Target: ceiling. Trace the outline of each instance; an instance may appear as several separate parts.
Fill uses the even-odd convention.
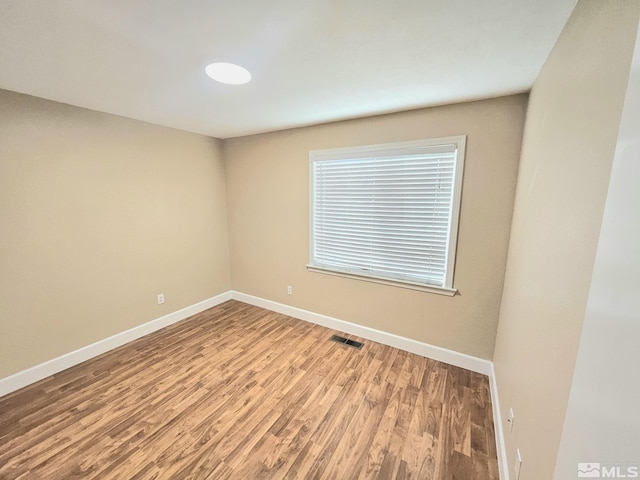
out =
[[[577,0],[132,0],[0,0],[0,88],[198,133],[225,138],[344,119],[529,91]],[[247,68],[253,73],[253,82],[240,86],[219,85],[204,74],[204,67],[213,61],[231,61]]]

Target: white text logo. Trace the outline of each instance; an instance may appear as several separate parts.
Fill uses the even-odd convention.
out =
[[[591,462],[589,463],[578,463],[577,470],[578,478],[598,478],[602,479],[609,478],[615,479],[638,478],[639,476],[638,464],[618,463],[601,463]]]

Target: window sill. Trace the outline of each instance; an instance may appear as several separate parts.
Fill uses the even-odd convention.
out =
[[[361,274],[349,273],[329,269],[312,265],[307,265],[307,270],[311,272],[332,275],[364,281],[403,288],[404,288],[447,296],[453,296],[457,293],[457,289],[446,288],[415,283],[397,280],[384,279]]]

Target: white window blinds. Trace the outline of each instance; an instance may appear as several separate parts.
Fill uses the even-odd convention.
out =
[[[335,150],[310,151],[311,183],[311,266],[343,273],[452,289],[453,272],[465,137],[457,137]]]

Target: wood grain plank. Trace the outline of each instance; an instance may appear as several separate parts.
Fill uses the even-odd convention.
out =
[[[291,479],[338,478],[389,479],[393,478],[497,480],[498,472],[488,379],[482,375],[236,301],[229,301],[4,397],[0,399],[0,479],[189,479]],[[335,333],[365,343],[360,351],[327,340]]]

